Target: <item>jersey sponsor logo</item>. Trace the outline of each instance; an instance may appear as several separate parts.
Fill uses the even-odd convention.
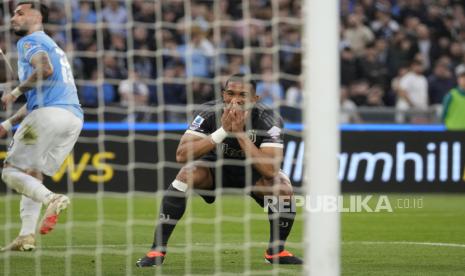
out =
[[[245,152],[241,149],[236,149],[232,147],[231,147],[227,144],[223,143],[222,146],[223,155],[232,158],[239,158],[241,159],[246,157]]]
[[[199,128],[200,128],[201,125],[205,119],[199,115],[197,115],[191,124],[190,128],[191,130],[195,130]]]
[[[281,134],[282,130],[281,128],[274,126],[272,128],[267,131],[267,132],[271,137],[274,140],[278,140]]]

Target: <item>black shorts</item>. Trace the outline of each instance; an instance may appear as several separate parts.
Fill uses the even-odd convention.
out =
[[[214,202],[215,198],[213,191],[218,187],[225,188],[239,188],[237,189],[254,186],[258,180],[263,176],[251,165],[237,163],[242,163],[241,160],[224,160],[225,165],[215,161],[217,157],[208,155],[200,159],[200,160],[205,162],[211,173],[212,179],[212,187],[203,194],[201,189],[198,192],[208,204]],[[221,184],[217,182],[221,180]]]

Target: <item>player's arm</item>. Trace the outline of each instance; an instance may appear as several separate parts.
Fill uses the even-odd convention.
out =
[[[258,148],[250,139],[249,137],[244,131],[245,122],[249,113],[237,110],[233,113],[232,126],[232,131],[236,137],[241,147],[247,155],[248,158],[252,159],[252,164],[257,171],[265,178],[273,178],[279,174],[280,169],[280,165],[282,161],[283,157],[283,147],[262,147]]]
[[[0,137],[3,137],[7,135],[8,131],[10,131],[14,125],[21,123],[24,118],[26,117],[27,113],[27,109],[26,105],[23,105],[14,115],[0,124]]]
[[[51,63],[50,59],[47,53],[43,51],[40,51],[33,55],[30,61],[31,65],[34,67],[34,71],[32,73],[28,78],[12,91],[2,96],[2,102],[5,109],[8,104],[15,102],[17,98],[29,90],[35,87],[37,83],[47,78],[53,74],[53,67]]]
[[[217,145],[222,143],[223,140],[227,137],[227,133],[231,130],[231,123],[230,109],[224,109],[221,119],[222,126],[218,129],[214,131],[211,131],[211,127],[205,127],[203,126],[213,122],[203,122],[198,127],[201,128],[196,130],[201,130],[203,131],[190,130],[186,131],[181,140],[176,152],[176,160],[180,163],[184,163],[190,160],[196,159],[206,154],[216,148]],[[205,133],[212,133],[209,135]]]
[[[176,154],[176,161],[180,163],[186,163],[187,161],[196,159],[206,154],[215,148],[216,144],[212,141],[211,136],[202,137],[189,133],[185,133],[182,137],[177,149]]]
[[[22,94],[35,87],[38,82],[45,79],[49,77],[53,74],[54,70],[53,71],[53,66],[47,53],[43,51],[38,52],[32,57],[30,62],[34,69],[33,73],[22,83],[16,88]]]
[[[268,147],[264,147],[258,148],[249,138],[245,133],[237,133],[236,137],[241,147],[250,159],[252,159],[252,164],[255,169],[265,178],[273,178],[278,175],[283,157],[283,148]]]

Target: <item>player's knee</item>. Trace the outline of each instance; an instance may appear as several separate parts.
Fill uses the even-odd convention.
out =
[[[279,176],[280,191],[280,195],[285,195],[290,196],[294,194],[293,191],[293,187],[289,179],[284,173],[280,173]]]
[[[209,174],[208,168],[200,167],[194,163],[185,166],[180,170],[175,179],[183,182],[187,184],[189,188],[200,189],[205,189],[210,188],[212,184],[211,177]]]
[[[1,175],[3,182],[7,184],[8,185],[10,185],[10,183],[12,179],[12,172],[10,168],[4,168],[2,171],[2,175]]]
[[[293,188],[291,184],[289,183],[283,183],[283,181],[280,185],[280,195],[290,196],[293,195]]]
[[[2,176],[1,176],[4,183],[10,188],[17,191],[17,192],[22,193],[22,186],[20,181],[18,177],[16,176],[18,172],[18,170],[14,168],[8,167],[9,168],[4,168],[2,172]]]
[[[186,166],[182,168],[181,169],[178,173],[176,177],[176,180],[184,183],[190,188],[192,188],[192,180],[190,175],[192,175],[192,173]]]

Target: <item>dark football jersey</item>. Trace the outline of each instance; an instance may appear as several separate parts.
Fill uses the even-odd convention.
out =
[[[283,148],[283,122],[281,117],[271,109],[263,104],[257,103],[252,109],[251,114],[247,120],[246,125],[246,132],[251,140],[258,148],[271,147]],[[187,133],[202,137],[206,137],[221,127],[221,117],[223,113],[223,102],[218,100],[205,103],[200,107],[200,111],[196,112],[193,120],[186,132]],[[245,159],[245,154],[236,138],[231,133],[222,143],[219,150],[223,152],[223,157],[229,159]],[[216,155],[217,151],[215,150],[208,155]]]

